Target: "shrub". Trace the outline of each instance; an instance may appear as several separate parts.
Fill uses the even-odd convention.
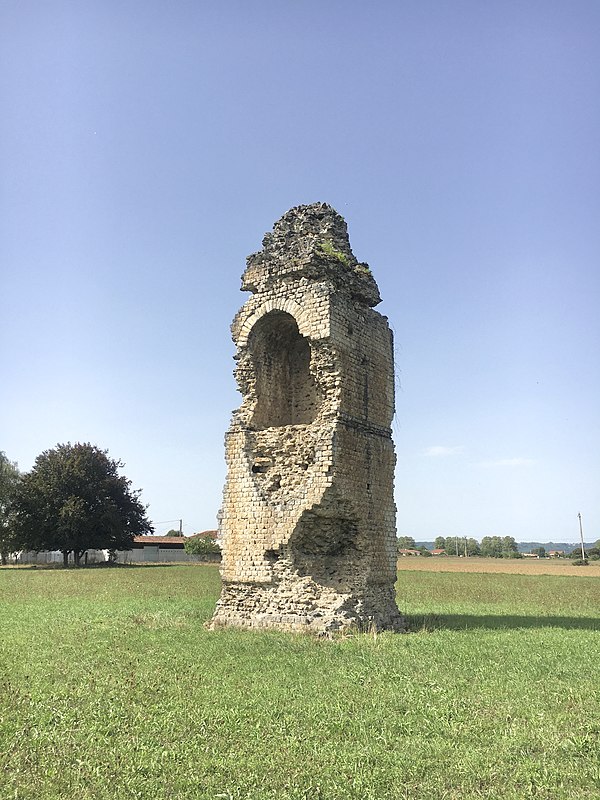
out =
[[[184,542],[184,549],[188,554],[197,555],[211,555],[220,553],[220,549],[216,542],[210,535],[204,535],[200,536],[194,536],[186,538]]]
[[[320,243],[320,248],[328,257],[336,259],[346,266],[348,266],[349,261],[348,256],[341,251],[335,248],[329,240],[324,242]]]

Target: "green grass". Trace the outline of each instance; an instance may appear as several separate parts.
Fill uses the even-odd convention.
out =
[[[399,603],[409,618],[412,634],[365,636],[329,641],[283,634],[204,630],[220,588],[216,567],[158,566],[100,570],[0,570],[0,799],[206,798],[367,800],[503,798],[598,798],[600,794],[600,716],[597,699],[600,682],[600,582],[598,578],[406,572],[399,576]]]

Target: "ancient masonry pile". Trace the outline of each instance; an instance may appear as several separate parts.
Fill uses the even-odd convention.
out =
[[[394,409],[393,342],[386,318],[372,309],[382,299],[367,264],[358,263],[350,247],[345,220],[326,204],[316,204],[290,209],[263,238],[263,249],[248,258],[241,289],[253,293],[233,321],[232,332],[237,349],[235,373],[243,399],[226,435],[227,478],[220,520],[223,553],[222,570],[223,588],[211,625],[323,632],[359,628],[402,630],[403,624],[395,603],[396,549],[393,480],[395,457],[390,427]]]

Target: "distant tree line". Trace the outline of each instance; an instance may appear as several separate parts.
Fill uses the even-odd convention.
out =
[[[522,558],[522,554],[518,550],[517,543],[513,537],[487,536],[482,538],[481,543],[471,537],[452,537],[437,536],[434,543],[434,549],[444,551],[445,555],[466,556],[478,556],[498,558]],[[413,537],[403,536],[397,539],[399,549],[414,550],[424,555],[431,555],[430,551],[423,546],[417,546]]]
[[[478,556],[496,558],[523,558],[523,553],[519,551],[517,542],[513,537],[487,536],[482,538],[481,543],[470,537],[452,537],[437,536],[434,543],[434,550],[441,551],[446,555],[463,556]],[[424,545],[417,545],[413,537],[403,536],[397,538],[398,550],[413,550],[417,553],[428,556],[432,554]],[[594,545],[585,547],[586,558],[584,564],[588,561],[600,560],[600,538]],[[573,550],[566,556],[575,561],[582,561],[581,549],[579,545],[572,545]],[[531,548],[530,553],[544,559],[548,554],[544,545]],[[549,551],[554,555],[566,555],[561,551],[555,552]]]
[[[4,564],[10,553],[22,550],[41,551],[61,551],[66,566],[70,556],[78,566],[85,552],[91,549],[106,549],[113,552],[119,549],[130,549],[135,535],[150,534],[153,530],[139,497],[142,490],[132,490],[130,481],[119,473],[122,463],[109,457],[107,452],[91,444],[62,444],[39,455],[31,471],[21,475],[16,464],[10,462],[4,453],[0,453],[0,556]]]
[[[448,537],[438,536],[435,540],[435,549],[444,549],[447,555],[476,556],[481,555],[479,543],[474,538],[468,537]]]
[[[523,554],[519,553],[517,544],[514,538],[509,536],[502,537],[498,536],[489,536],[482,538],[480,547],[481,555],[486,557],[503,558],[521,558]]]

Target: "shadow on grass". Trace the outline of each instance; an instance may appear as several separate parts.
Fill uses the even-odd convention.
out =
[[[406,614],[405,619],[410,633],[429,632],[443,629],[454,630],[487,629],[494,630],[544,628],[550,628],[600,630],[600,619],[587,617],[543,616],[483,615],[445,614],[416,615]]]

